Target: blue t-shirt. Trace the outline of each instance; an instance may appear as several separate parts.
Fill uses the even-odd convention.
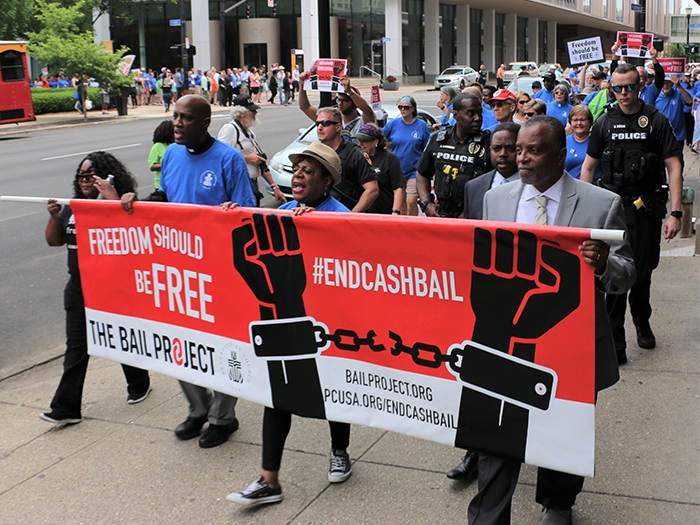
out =
[[[422,154],[430,139],[430,132],[427,125],[423,120],[417,119],[408,126],[400,117],[389,122],[383,129],[385,135],[388,141],[392,143],[391,150],[399,159],[404,176],[407,179],[415,178],[416,166]]]
[[[656,87],[657,86],[653,83],[647,86],[644,86],[640,92],[639,97],[642,100],[647,104],[655,105],[656,100],[660,93],[660,89]]]
[[[675,87],[666,96],[662,91],[656,100],[655,106],[660,111],[669,119],[673,128],[677,140],[682,141],[686,140],[686,135],[685,122],[683,113],[683,109],[686,104],[685,100],[682,94]]]
[[[694,98],[695,89],[694,87],[689,89],[688,84],[689,83],[684,81],[680,83],[684,89],[686,89],[691,96],[691,98]],[[692,105],[687,105],[687,103],[684,107],[684,113],[690,113],[692,110]]]
[[[184,145],[173,143],[166,150],[162,160],[161,177],[161,188],[170,202],[206,205],[217,205],[229,201],[236,203],[244,207],[256,207],[256,202],[252,188],[246,163],[242,154],[234,147],[215,139],[215,143],[205,152],[197,155],[189,153]]]
[[[547,104],[547,108],[546,115],[550,115],[560,120],[565,127],[566,127],[568,123],[567,119],[569,113],[573,107],[570,103],[558,103],[553,101]]]
[[[340,202],[333,197],[329,195],[322,203],[315,207],[316,211],[339,212],[351,212],[351,210],[345,206]],[[278,209],[293,209],[299,206],[299,202],[295,200],[291,200],[280,206]]]
[[[582,165],[585,159],[590,136],[583,142],[578,142],[572,133],[566,137],[567,154],[565,161],[565,168],[573,178],[580,179]],[[599,180],[602,176],[602,165],[600,161],[598,161],[598,166],[594,176],[595,181]]]
[[[533,95],[533,99],[539,99],[547,103],[554,101],[553,89],[552,91],[548,91],[544,88],[543,88],[539,90]]]
[[[447,123],[448,119],[448,113],[451,117],[452,114],[453,106],[451,103],[447,108],[448,112],[446,113],[443,112],[443,114],[441,118],[441,124],[445,125]]]

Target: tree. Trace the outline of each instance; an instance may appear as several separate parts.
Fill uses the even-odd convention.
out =
[[[31,28],[31,24],[34,7],[34,0],[3,0],[2,5],[2,9],[0,9],[0,40],[10,40],[23,39]]]
[[[86,7],[86,0],[79,0],[72,5],[67,6],[48,0],[36,0],[36,17],[42,27],[41,31],[29,33],[29,52],[32,57],[46,64],[50,75],[57,75],[64,70],[68,75],[77,74],[81,79],[92,78],[105,88],[124,86],[130,85],[130,78],[123,75],[118,71],[118,63],[129,48],[124,47],[112,54],[105,51],[104,45],[94,43],[94,31],[91,24],[91,6]],[[81,31],[80,27],[84,25],[87,18],[90,30]],[[85,102],[81,94],[81,105],[86,120]]]

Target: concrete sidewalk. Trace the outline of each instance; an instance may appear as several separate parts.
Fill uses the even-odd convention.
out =
[[[224,500],[227,493],[245,488],[260,473],[262,407],[242,400],[237,407],[241,426],[228,443],[214,449],[201,450],[195,441],[179,442],[171,430],[187,416],[186,402],[175,379],[151,373],[154,390],[142,404],[127,406],[125,382],[118,363],[92,358],[83,396],[83,423],[59,429],[37,418],[40,412],[47,410],[61,373],[60,358],[0,380],[0,416],[4,422],[0,436],[0,524],[268,524],[407,524],[466,523],[466,508],[476,489],[475,483],[456,483],[443,474],[460,460],[462,451],[383,430],[353,425],[350,453],[354,463],[354,475],[344,484],[331,485],[326,478],[326,457],[330,444],[326,422],[295,418],[287,444],[280,478],[286,498],[283,502],[254,509],[243,508]],[[651,351],[636,347],[633,325],[628,321],[629,363],[621,368],[621,381],[600,395],[597,412],[596,479],[588,479],[574,509],[575,525],[700,524],[700,288],[698,281],[700,258],[692,257],[693,237],[662,243],[662,258],[652,286],[653,325],[659,346]],[[524,465],[514,499],[513,524],[539,525],[541,512],[534,500],[536,468]],[[700,158],[686,150],[686,185],[697,189]],[[56,333],[57,344],[65,337]]]

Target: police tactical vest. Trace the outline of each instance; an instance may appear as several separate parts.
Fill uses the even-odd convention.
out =
[[[649,104],[645,104],[643,110],[634,120],[624,117],[619,107],[608,113],[608,128],[606,134],[606,143],[602,158],[603,175],[601,181],[603,187],[621,195],[630,196],[638,196],[650,192],[662,185],[664,178],[664,166],[657,152],[659,148],[651,138],[652,131],[651,116],[658,110]]]
[[[461,214],[464,206],[464,190],[466,182],[484,173],[486,166],[486,148],[490,131],[482,131],[466,142],[462,143],[456,142],[456,136],[454,131],[452,132],[453,140],[448,135],[449,129],[438,132],[436,140],[439,146],[434,158],[435,186],[435,191],[440,207],[441,215],[452,217],[456,217]],[[455,144],[449,144],[454,140]]]

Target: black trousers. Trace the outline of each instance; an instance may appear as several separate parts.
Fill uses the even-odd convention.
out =
[[[82,294],[66,288],[64,292],[64,305],[66,313],[66,349],[63,366],[64,368],[62,376],[50,406],[52,414],[59,418],[76,418],[81,417],[81,405],[84,382],[89,360],[87,340],[87,332],[84,303]],[[145,393],[150,384],[148,371],[125,365],[121,365],[127,381],[127,393]]]
[[[287,411],[265,407],[264,411],[262,437],[262,470],[279,472],[285,442],[291,426],[292,414]],[[333,450],[345,450],[349,447],[350,424],[328,421],[331,435],[331,446]]]
[[[615,346],[618,354],[623,353],[626,348],[625,330],[624,326],[625,320],[627,298],[629,294],[630,313],[636,326],[644,327],[648,325],[652,312],[650,301],[650,292],[652,272],[659,265],[662,220],[653,217],[646,212],[637,210],[634,206],[630,205],[624,207],[628,227],[629,241],[633,250],[633,255],[636,271],[636,280],[629,293],[616,295],[610,294],[606,295],[606,305],[612,327]]]

